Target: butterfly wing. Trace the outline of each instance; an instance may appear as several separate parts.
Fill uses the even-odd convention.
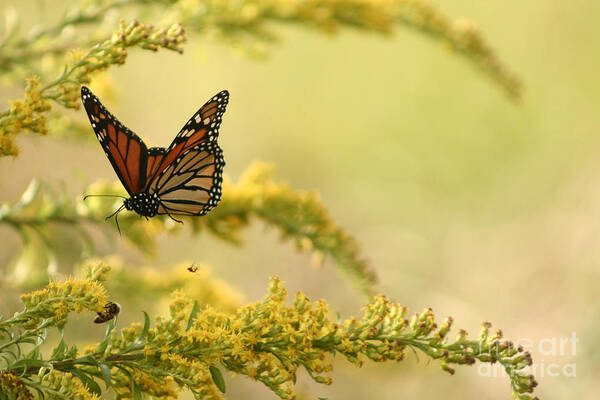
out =
[[[147,171],[147,176],[151,177],[148,181],[149,184],[153,177],[157,174],[158,170],[161,165],[164,158],[167,154],[167,149],[159,147],[153,147],[148,150]]]
[[[225,163],[221,148],[214,142],[203,142],[185,151],[162,171],[151,185],[149,191],[150,195],[156,193],[160,201],[157,213],[162,214],[195,215],[204,215],[214,208],[219,202],[221,197],[222,173]]]
[[[92,94],[87,87],[83,86],[81,90],[82,100],[91,124],[98,139],[116,173],[130,196],[140,192],[146,184],[146,172],[148,157],[148,151],[146,145],[138,136],[123,125],[103,106],[96,96]]]
[[[148,177],[145,190],[149,190],[160,174],[165,171],[167,167],[174,162],[186,152],[203,143],[208,142],[216,142],[218,136],[223,114],[229,101],[229,91],[223,90],[208,101],[192,116],[178,133],[170,146],[164,153],[159,154],[159,147],[155,150],[158,162],[148,169]]]
[[[229,100],[229,93],[225,90],[216,95],[198,110],[179,132],[168,149],[153,148],[149,150],[148,169],[148,180],[145,189],[151,194],[157,194],[160,200],[158,214],[194,215],[203,215],[207,213],[217,205],[221,196],[222,174],[225,163],[221,149],[216,143],[222,118]]]
[[[221,124],[223,115],[229,100],[229,91],[223,90],[214,96],[201,107],[187,122],[177,135],[169,148],[170,150],[182,144],[184,151],[204,141],[216,141],[219,133],[219,128]]]

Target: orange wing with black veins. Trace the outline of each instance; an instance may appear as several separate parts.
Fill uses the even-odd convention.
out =
[[[98,139],[117,175],[128,192],[131,196],[142,191],[146,185],[148,154],[147,148],[143,141],[134,133],[118,121],[84,85],[81,92],[84,105],[91,124]]]
[[[218,136],[223,114],[229,101],[229,91],[223,90],[208,101],[191,117],[179,132],[167,150],[163,153],[158,153],[161,149],[157,148],[149,149],[152,151],[156,149],[157,155],[155,159],[156,161],[151,168],[149,159],[148,176],[145,188],[151,192],[156,191],[156,185],[159,177],[166,169],[186,152],[203,143],[212,142],[216,142]]]

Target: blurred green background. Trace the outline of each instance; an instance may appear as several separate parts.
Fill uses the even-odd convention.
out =
[[[235,180],[253,160],[275,163],[279,177],[295,188],[317,190],[334,218],[357,238],[380,278],[379,291],[416,311],[429,304],[439,317],[452,314],[457,326],[476,334],[481,321],[488,318],[510,338],[532,344],[539,398],[596,399],[600,389],[599,317],[600,261],[600,71],[600,2],[589,0],[558,2],[491,0],[479,2],[455,0],[431,2],[452,18],[467,16],[478,25],[501,59],[520,75],[526,87],[519,103],[509,102],[499,89],[464,60],[428,38],[403,28],[390,38],[347,31],[333,38],[295,28],[278,28],[282,39],[265,60],[252,60],[219,44],[190,36],[184,55],[132,51],[125,66],[109,70],[117,89],[114,98],[102,100],[113,113],[151,146],[167,146],[180,127],[203,102],[222,89],[229,89],[232,98],[221,129],[220,142],[227,160],[226,173]],[[118,251],[131,264],[171,265],[184,260],[212,264],[215,274],[231,283],[253,301],[264,295],[269,275],[281,275],[291,293],[301,290],[312,299],[325,298],[345,316],[358,313],[363,301],[329,263],[322,268],[311,267],[310,256],[297,254],[273,232],[255,223],[243,248],[234,248],[210,237],[161,236],[157,258],[149,261],[125,244]],[[399,365],[366,364],[360,371],[341,361],[333,374],[334,385],[325,388],[302,378],[297,390],[329,399],[507,399],[510,395],[507,378],[482,376],[477,366],[461,368],[450,378],[435,365],[411,356]],[[99,146],[65,141],[54,137],[20,136],[21,156],[0,159],[0,202],[16,200],[33,176],[55,184],[64,181],[75,196],[84,185],[99,178],[116,179]],[[239,377],[228,381],[228,399],[276,398],[261,385]],[[0,259],[6,264],[18,255],[21,240],[8,226],[0,226]],[[575,353],[571,347],[553,352],[550,344],[575,333],[579,340]],[[15,87],[0,94],[3,101],[21,96],[23,88]],[[563,366],[576,363],[576,377],[565,376]],[[126,310],[125,320],[138,319],[141,310]]]

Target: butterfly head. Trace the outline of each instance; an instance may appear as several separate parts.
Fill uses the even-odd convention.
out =
[[[124,205],[127,210],[134,211],[142,216],[148,217],[152,217],[156,215],[158,210],[159,202],[158,196],[156,194],[142,193],[138,193],[132,197],[124,200]]]

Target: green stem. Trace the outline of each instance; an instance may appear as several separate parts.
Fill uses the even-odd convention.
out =
[[[40,31],[33,35],[27,38],[23,38],[10,44],[10,47],[15,50],[21,50],[21,54],[13,55],[7,55],[0,57],[0,67],[7,69],[13,64],[31,59],[40,54],[60,54],[73,47],[71,46],[63,46],[49,49],[35,50],[29,49],[30,46],[41,38],[47,36],[51,37],[59,34],[67,27],[88,24],[98,22],[109,10],[139,3],[143,3],[143,0],[118,0],[95,10],[91,13],[85,14],[80,10],[73,16],[69,18],[65,18],[56,25]]]

